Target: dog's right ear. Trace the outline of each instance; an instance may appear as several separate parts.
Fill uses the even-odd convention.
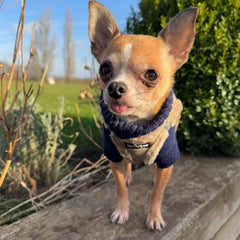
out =
[[[96,58],[99,61],[101,54],[103,51],[107,46],[112,39],[120,35],[120,32],[115,20],[110,12],[103,5],[96,1],[90,1],[89,4],[89,25],[88,29],[89,33],[89,37],[91,42],[91,49],[92,53]]]

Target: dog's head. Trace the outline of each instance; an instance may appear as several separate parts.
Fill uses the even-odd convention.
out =
[[[195,24],[198,13],[198,8],[189,8],[184,10],[174,17],[163,30],[159,33],[158,37],[147,36],[143,35],[121,35],[115,20],[109,11],[101,4],[95,1],[89,1],[89,35],[91,42],[91,49],[92,53],[96,58],[100,65],[99,73],[100,79],[100,86],[103,93],[103,98],[110,111],[127,121],[133,121],[150,120],[157,114],[168,95],[174,82],[174,74],[187,60],[195,38]]]

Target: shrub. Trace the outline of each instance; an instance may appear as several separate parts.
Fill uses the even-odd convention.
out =
[[[188,1],[184,0],[167,1],[161,0],[142,0],[139,5],[140,12],[133,11],[127,22],[127,32],[134,33],[140,33],[156,35],[161,28],[164,27],[172,16],[185,8],[192,6],[198,6],[200,11],[196,27],[196,39],[188,61],[176,74],[176,81],[175,88],[177,96],[182,100],[184,107],[178,133],[178,136],[181,149],[192,154],[225,154],[233,156],[240,156],[240,113],[239,109],[240,97],[240,13],[240,1],[232,0],[218,0],[208,1],[192,0]]]
[[[76,147],[74,144],[70,144],[66,149],[61,148],[62,140],[62,131],[64,127],[65,118],[63,116],[64,98],[60,98],[60,105],[58,114],[54,116],[49,112],[41,114],[38,107],[35,107],[35,109],[29,117],[27,124],[20,140],[12,156],[12,163],[8,173],[4,187],[5,192],[15,194],[20,192],[24,189],[32,193],[36,194],[39,189],[43,188],[48,188],[54,184],[69,171],[67,162],[73,153]],[[3,149],[7,149],[7,144],[5,141],[6,137],[4,131],[0,131],[0,140],[1,144],[0,147],[1,159],[5,158]],[[12,119],[21,112],[21,103],[16,105],[8,115],[8,120],[10,123]]]

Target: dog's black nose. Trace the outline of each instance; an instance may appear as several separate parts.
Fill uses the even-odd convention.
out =
[[[110,97],[115,98],[117,99],[122,97],[123,94],[126,93],[127,89],[127,87],[125,83],[121,82],[112,82],[108,87],[108,93]]]

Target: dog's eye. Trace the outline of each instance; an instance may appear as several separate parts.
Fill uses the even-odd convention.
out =
[[[158,76],[155,70],[150,69],[150,70],[147,71],[144,76],[147,80],[152,82],[153,81],[157,79],[158,77]]]
[[[105,81],[109,80],[112,76],[112,66],[111,62],[107,61],[103,63],[100,66],[99,72],[100,76],[101,77],[103,81]]]

